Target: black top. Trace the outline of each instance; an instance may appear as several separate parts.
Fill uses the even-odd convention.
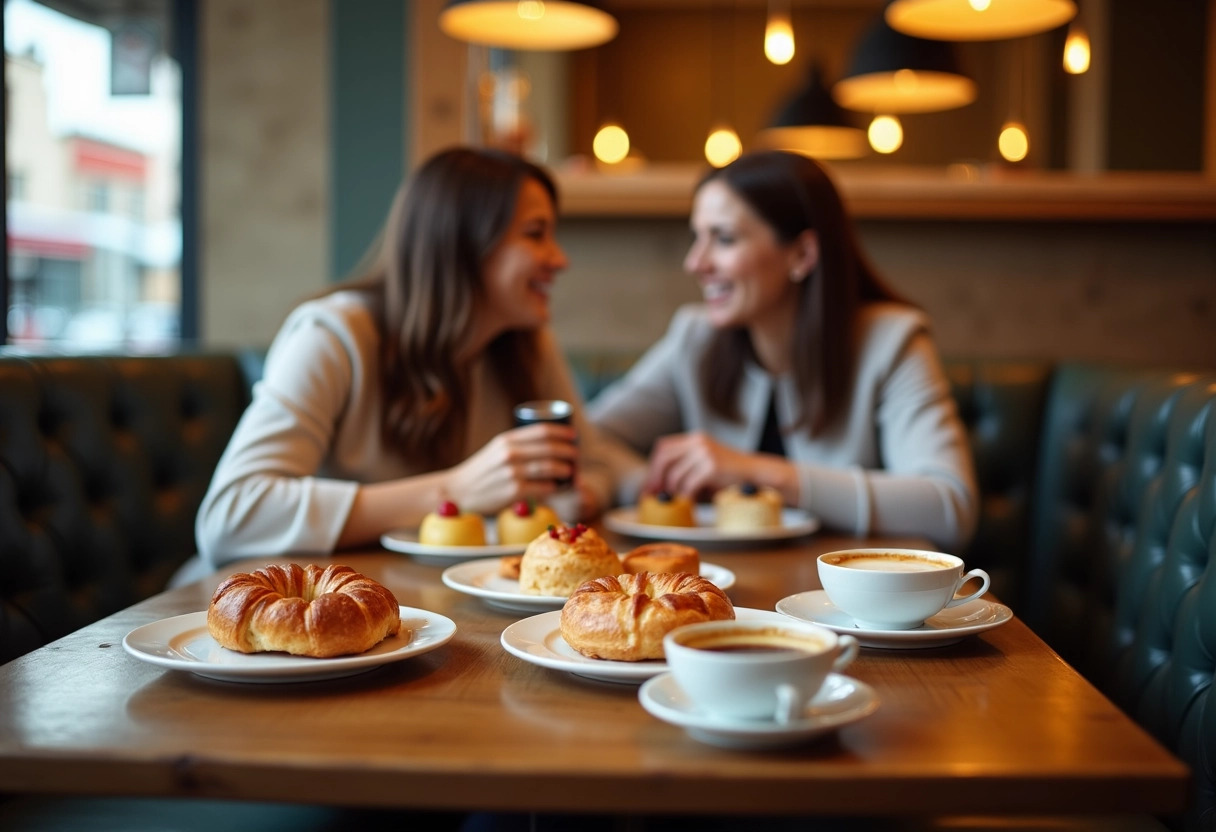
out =
[[[777,417],[774,391],[770,399],[764,426],[758,449],[758,452],[772,454],[784,457],[786,452]]]

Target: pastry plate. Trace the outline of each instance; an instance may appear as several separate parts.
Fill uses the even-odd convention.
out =
[[[669,669],[664,661],[654,660],[635,662],[615,661],[589,658],[577,652],[565,642],[560,633],[560,609],[538,614],[514,623],[503,631],[500,640],[504,649],[525,661],[547,668],[566,671],[576,675],[601,681],[631,684],[638,684]],[[785,617],[773,611],[735,607],[736,619],[781,622]]]
[[[637,507],[622,507],[610,510],[604,514],[604,525],[611,531],[638,538],[689,543],[749,543],[792,539],[811,534],[819,529],[819,520],[801,509],[786,508],[782,509],[782,526],[749,530],[720,530],[714,526],[715,508],[708,504],[700,504],[694,507],[694,518],[698,525],[694,527],[663,526],[641,523],[638,519]]]
[[[491,558],[465,562],[448,567],[441,575],[443,583],[454,590],[480,598],[489,606],[511,612],[533,613],[545,610],[560,609],[568,598],[561,596],[544,596],[527,594],[520,591],[518,580],[498,576],[499,558]],[[731,570],[715,564],[702,562],[700,571],[701,575],[724,591],[735,585],[736,577]]]
[[[854,635],[863,647],[890,649],[911,649],[939,647],[955,643],[970,635],[991,629],[1007,622],[1013,618],[1012,610],[1004,605],[980,599],[946,609],[926,620],[921,627],[907,630],[891,630],[859,628],[853,619],[834,605],[823,590],[814,590],[791,595],[779,601],[776,606],[778,612],[800,620],[818,624],[834,631]]]
[[[385,533],[380,540],[382,546],[389,550],[410,555],[418,562],[444,566],[467,560],[517,554],[522,554],[527,544],[498,544],[496,518],[485,518],[486,546],[444,546],[428,545],[419,543],[417,529],[398,529]]]
[[[447,617],[421,609],[400,606],[403,634],[388,638],[364,653],[330,658],[311,658],[279,653],[244,654],[221,647],[208,633],[205,611],[185,614],[144,625],[129,632],[123,640],[124,650],[140,660],[171,669],[188,671],[201,676],[224,681],[266,683],[288,683],[314,681],[353,675],[436,649],[451,639],[456,631],[456,624]],[[408,638],[403,635],[407,627],[410,634]]]
[[[878,708],[879,700],[874,690],[867,684],[842,674],[830,673],[819,692],[808,705],[801,717],[788,723],[735,720],[712,716],[699,709],[679,686],[671,673],[664,673],[647,680],[639,690],[639,700],[644,709],[659,719],[684,728],[695,739],[713,745],[738,749],[757,749],[780,748],[807,742],[868,716]]]

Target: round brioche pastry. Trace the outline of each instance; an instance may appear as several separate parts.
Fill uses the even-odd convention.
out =
[[[681,544],[666,542],[658,542],[640,546],[623,555],[622,560],[625,573],[634,574],[642,572],[661,573],[685,573],[695,575],[700,574],[700,561],[698,551],[693,547]]]
[[[223,647],[244,653],[277,652],[320,658],[361,653],[401,630],[399,604],[390,589],[344,565],[290,565],[269,565],[249,573],[234,574],[219,584],[211,600],[207,614],[208,633]]]
[[[529,543],[521,559],[519,579],[521,593],[528,594],[567,597],[586,581],[603,576],[621,573],[620,558],[593,529],[577,523],[574,527],[555,526]]]
[[[598,578],[582,585],[565,603],[560,614],[560,631],[566,642],[578,652],[591,658],[622,661],[638,661],[664,658],[663,639],[668,632],[682,625],[715,620],[733,620],[735,616],[733,604],[722,590],[698,575],[642,572],[635,575],[627,574]]]
[[[453,501],[443,501],[435,512],[427,514],[420,524],[418,536],[420,544],[438,546],[484,546],[486,542],[484,523],[483,519],[479,514],[463,513]]]
[[[780,492],[770,487],[761,487],[749,482],[729,486],[715,493],[713,501],[715,509],[715,525],[718,529],[744,531],[781,526],[783,501]]]
[[[497,517],[498,544],[505,545],[527,544],[552,526],[560,525],[561,521],[557,514],[548,506],[535,504],[530,500],[521,500],[501,511]]]
[[[643,524],[680,527],[692,527],[696,525],[693,509],[693,501],[686,495],[672,495],[667,492],[659,492],[654,494],[643,494],[638,505],[638,521]]]

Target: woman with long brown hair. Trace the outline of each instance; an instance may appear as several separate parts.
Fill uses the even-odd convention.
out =
[[[456,148],[435,155],[399,190],[370,270],[295,307],[267,353],[264,373],[216,471],[195,523],[200,553],[211,567],[239,557],[296,551],[321,552],[372,542],[389,529],[413,526],[447,499],[469,512],[492,513],[522,499],[551,497],[559,480],[576,476],[586,515],[594,514],[607,499],[611,487],[605,467],[595,461],[593,431],[585,425],[572,379],[548,325],[550,287],[568,262],[556,239],[557,191],[546,171],[519,157],[497,151]],[[575,403],[574,425],[539,424],[513,428],[513,405],[532,399],[561,399]]]
[[[666,335],[618,382],[601,393],[589,408],[594,423],[641,455],[633,461],[643,491],[705,496],[728,485],[745,483],[777,489],[786,505],[800,507],[818,516],[827,526],[859,534],[924,535],[943,546],[956,546],[970,537],[978,508],[970,451],[924,315],[885,286],[863,255],[836,189],[821,165],[797,153],[767,151],[748,154],[705,177],[696,188],[691,223],[694,239],[683,265],[700,285],[704,303],[678,309]]]

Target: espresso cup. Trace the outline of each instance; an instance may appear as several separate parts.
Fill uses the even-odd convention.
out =
[[[705,622],[678,627],[664,637],[665,660],[677,684],[698,708],[710,715],[724,719],[789,723],[802,715],[813,697],[819,692],[829,672],[842,670],[858,656],[858,641],[850,635],[839,635],[825,628],[802,622],[779,623],[738,620]]]
[[[573,408],[570,403],[562,400],[535,400],[519,404],[514,407],[514,425],[518,427],[544,422],[565,424],[569,425],[573,423]],[[554,481],[559,489],[569,488],[573,483],[573,478],[565,478]]]
[[[845,550],[823,554],[818,559],[818,573],[823,588],[832,604],[853,618],[858,627],[869,629],[900,630],[918,628],[928,618],[947,608],[966,603],[982,596],[990,587],[990,577],[983,569],[964,570],[964,562],[956,556],[926,550],[873,548]],[[973,577],[981,580],[979,588],[965,596],[956,597],[956,593]]]

